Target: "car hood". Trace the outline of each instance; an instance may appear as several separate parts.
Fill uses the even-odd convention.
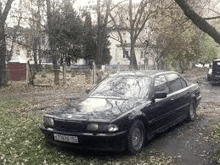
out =
[[[48,112],[45,116],[50,116],[54,118],[69,120],[91,121],[110,121],[114,119],[127,112],[128,112],[142,104],[141,102],[137,100],[123,99],[114,99],[102,98],[86,98],[85,100],[77,102],[73,104],[73,103],[68,104],[56,110]]]

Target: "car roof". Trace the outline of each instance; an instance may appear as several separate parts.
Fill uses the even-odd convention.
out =
[[[145,70],[143,71],[124,71],[116,73],[110,76],[154,76],[167,73],[177,73],[173,71],[157,70]]]
[[[219,62],[220,60],[220,59],[217,59],[213,60],[213,62]]]

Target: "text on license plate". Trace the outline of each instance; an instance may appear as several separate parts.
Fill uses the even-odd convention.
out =
[[[78,143],[78,137],[76,136],[71,136],[58,134],[54,134],[54,140],[65,142],[74,143]]]

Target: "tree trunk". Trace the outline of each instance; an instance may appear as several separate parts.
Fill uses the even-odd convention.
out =
[[[53,66],[54,70],[54,81],[55,85],[59,85],[59,75],[58,56],[56,52],[55,43],[53,37],[52,24],[51,26],[52,21],[51,6],[50,0],[46,0],[47,6],[47,17],[48,29],[49,39],[50,51],[51,49],[50,53],[52,53]]]
[[[97,21],[98,19],[97,23],[98,21],[97,30],[97,39],[96,52],[96,56],[95,60],[96,64],[100,64],[101,60],[102,53],[102,49],[101,34],[101,29],[102,31],[101,24],[101,19],[100,4],[100,0],[97,0]]]
[[[59,73],[60,71],[59,66],[57,62],[58,60],[57,61],[57,56],[54,52],[53,57],[54,64],[53,62],[54,74],[54,83],[55,85],[59,85]]]
[[[130,57],[131,59],[130,64],[131,68],[136,70],[138,69],[136,57],[135,52],[135,43],[136,41],[134,31],[134,23],[132,9],[133,9],[132,0],[129,0],[129,9],[130,29],[131,27],[130,32],[130,39],[131,43],[130,47],[131,45],[130,52]]]
[[[6,72],[6,66],[5,62],[6,58],[6,48],[5,31],[4,26],[9,12],[11,8],[11,5],[14,0],[8,0],[5,6],[5,7],[4,11],[2,8],[2,4],[0,1],[0,86],[5,85],[6,85],[7,81]]]
[[[131,52],[130,58],[131,56],[130,64],[131,68],[135,70],[139,69],[138,68],[137,61],[136,59],[135,50],[133,45],[131,45],[130,54]]]
[[[5,35],[4,24],[1,24],[0,22],[0,86],[6,85],[7,81],[6,72],[6,66],[5,62],[6,56],[6,50]]]

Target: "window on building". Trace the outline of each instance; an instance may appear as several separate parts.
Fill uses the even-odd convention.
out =
[[[128,54],[129,56],[129,51],[125,50],[123,52],[123,58],[127,58]]]
[[[19,56],[20,56],[20,50],[18,49],[16,49],[16,55]]]

